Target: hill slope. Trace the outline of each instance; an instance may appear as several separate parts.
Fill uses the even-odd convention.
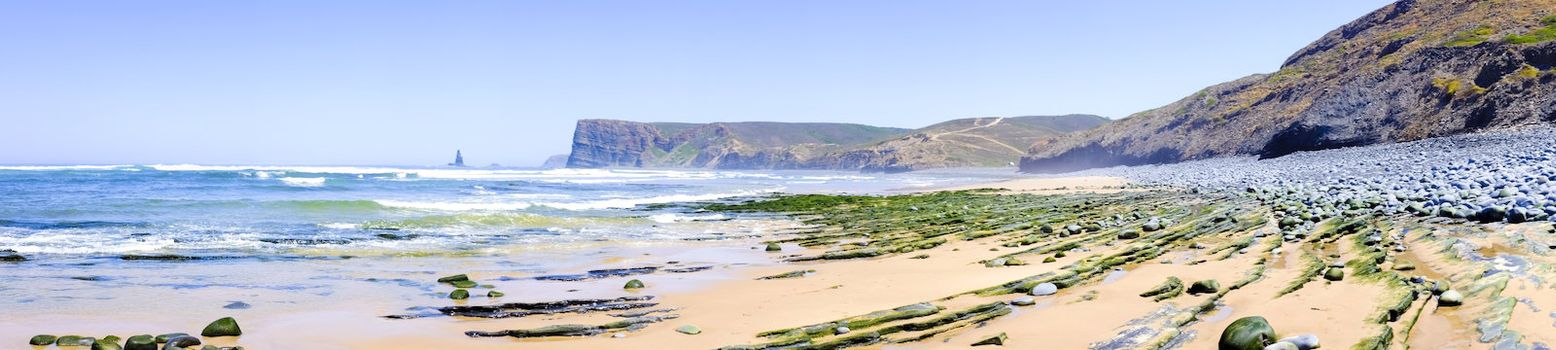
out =
[[[1391,4],[1331,32],[1289,57],[1278,72],[1251,76],[1210,87],[1174,103],[1093,129],[1038,143],[1020,163],[1023,172],[1062,172],[1102,166],[1162,163],[1230,155],[1274,157],[1300,151],[1422,139],[1500,127],[1556,120],[1556,15],[1556,0],[1405,0]]]
[[[877,171],[904,171],[929,168],[989,166],[1003,166],[1018,159],[1036,140],[1094,127],[1107,120],[1086,114],[1048,117],[982,118],[954,120],[915,130],[875,127],[855,124],[754,122],[694,124],[682,123],[644,123],[614,120],[579,120],[574,136],[573,151],[568,160],[568,167],[663,167],[741,169],[835,169]]]

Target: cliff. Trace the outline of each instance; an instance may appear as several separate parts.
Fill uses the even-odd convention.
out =
[[[1053,173],[1105,166],[1163,163],[1232,155],[1277,157],[1294,152],[1419,139],[1556,120],[1556,22],[1556,0],[1513,0],[1491,1],[1451,0],[1407,0],[1394,3],[1334,30],[1291,56],[1276,73],[1259,74],[1212,86],[1166,106],[1136,114],[1094,129],[1036,143],[1020,163],[1023,172]]]
[[[1032,143],[1040,139],[1097,126],[1107,119],[1086,114],[1049,117],[983,118],[955,120],[916,130],[833,123],[783,123],[759,122],[692,124],[686,123],[649,123],[597,119],[579,120],[574,135],[573,150],[567,161],[569,167],[588,168],[611,167],[665,167],[731,169],[830,169],[876,171],[905,171],[929,168],[991,166],[1005,166],[1018,159]]]

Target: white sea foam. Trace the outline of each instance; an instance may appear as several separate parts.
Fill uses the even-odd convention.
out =
[[[289,186],[300,187],[319,187],[324,186],[327,178],[319,177],[310,178],[290,177],[283,177],[277,179]]]
[[[519,202],[444,202],[422,201],[376,200],[374,201],[387,207],[411,209],[431,210],[444,211],[508,211],[526,209],[534,205],[529,203]]]
[[[539,203],[540,206],[569,210],[594,210],[611,209],[632,208],[640,205],[666,203],[705,201],[734,197],[762,195],[782,191],[784,187],[777,187],[767,189],[742,191],[723,193],[699,194],[680,194],[633,198],[617,198],[573,203],[559,202]]]
[[[335,229],[340,229],[344,230],[349,229],[355,229],[359,226],[357,224],[349,223],[325,223],[321,224],[318,224],[318,226],[326,228]]]

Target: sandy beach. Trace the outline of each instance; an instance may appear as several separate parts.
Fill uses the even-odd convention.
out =
[[[1449,281],[1465,288],[1488,285],[1481,263],[1466,263],[1456,247],[1479,245],[1481,254],[1518,256],[1526,273],[1553,260],[1507,242],[1516,237],[1481,227],[1450,226],[1456,235],[1476,238],[1464,241],[1433,236],[1440,223],[1408,222],[1378,227],[1414,248],[1388,259],[1381,272],[1335,280],[1320,278],[1315,271],[1333,261],[1370,261],[1376,249],[1339,237],[1305,244],[1282,243],[1276,223],[1247,201],[1198,197],[1172,191],[1121,190],[1127,182],[1116,178],[1032,178],[961,187],[999,189],[979,194],[926,193],[893,197],[946,196],[909,207],[908,216],[931,203],[973,201],[962,215],[995,217],[1030,211],[995,207],[1032,204],[1037,208],[1064,208],[1074,201],[1128,204],[1136,207],[1104,205],[1091,210],[1120,213],[1150,210],[1150,216],[1118,216],[1112,227],[1046,235],[1038,225],[952,226],[949,235],[906,244],[915,247],[867,257],[803,260],[898,240],[948,225],[929,223],[872,229],[880,233],[834,240],[827,235],[861,229],[814,221],[773,235],[734,240],[640,246],[604,246],[558,249],[561,255],[583,255],[569,271],[657,267],[656,273],[572,281],[542,281],[521,270],[505,270],[489,262],[433,257],[414,258],[420,272],[403,275],[429,287],[418,293],[384,293],[381,285],[362,283],[336,285],[327,301],[248,300],[255,308],[168,316],[155,311],[180,305],[173,301],[125,310],[146,315],[124,323],[123,316],[80,309],[41,316],[25,327],[0,327],[0,337],[13,344],[45,328],[88,334],[133,334],[143,329],[194,332],[203,319],[237,315],[246,332],[242,337],[211,338],[207,344],[240,345],[250,349],[639,349],[645,347],[673,349],[761,348],[786,336],[758,336],[764,332],[826,323],[917,304],[940,310],[929,315],[865,323],[848,334],[837,334],[833,323],[824,334],[804,336],[812,347],[827,348],[829,342],[867,334],[870,340],[846,347],[866,349],[959,349],[1003,333],[1005,347],[1037,349],[1212,349],[1223,327],[1245,316],[1266,316],[1281,335],[1317,334],[1327,347],[1342,348],[1390,333],[1384,342],[1421,348],[1483,349],[1492,345],[1475,341],[1474,325],[1498,299],[1547,303],[1543,286],[1518,280],[1494,293],[1471,294],[1465,307],[1439,308],[1430,296],[1399,301],[1400,292],[1419,293],[1383,274]],[[628,310],[665,318],[638,327],[605,330],[582,336],[471,338],[465,332],[534,329],[558,325],[600,325],[633,318],[625,311],[569,312],[494,319],[426,314],[431,307],[649,296],[653,305]],[[1528,310],[1513,315],[1505,327],[1519,330],[1526,341],[1556,342],[1547,318]],[[1171,278],[1187,283],[1218,280],[1220,290],[1153,300],[1139,295]],[[481,284],[468,300],[449,300],[442,294],[453,288],[429,281],[458,272]],[[190,302],[246,298],[241,289],[214,291]],[[1064,287],[1049,295],[1029,296],[1038,281],[1060,282]],[[1166,223],[1154,231],[1140,232],[1147,217]],[[331,264],[396,264],[389,260],[325,262]],[[1535,225],[1511,225],[1509,231],[1535,233]],[[666,273],[668,269],[708,266],[691,273]],[[635,278],[647,287],[623,290],[622,285]],[[392,319],[383,316],[420,313],[424,318]],[[763,242],[780,242],[781,251],[765,251]],[[486,298],[488,289],[505,291],[506,297]],[[1403,263],[1415,267],[1408,272],[1386,269]],[[794,278],[760,279],[799,270]],[[823,213],[797,216],[802,221],[830,216]],[[949,318],[913,327],[914,322],[935,317]],[[870,220],[892,226],[898,219],[884,217]],[[697,326],[700,334],[683,334],[682,326]],[[364,269],[352,278],[371,279]],[[1140,238],[1117,239],[1130,231]],[[1387,318],[1389,308],[1403,313]]]

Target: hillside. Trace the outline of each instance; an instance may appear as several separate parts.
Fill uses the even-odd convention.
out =
[[[1333,31],[1292,55],[1276,73],[1254,75],[1206,88],[1169,105],[1139,113],[1098,128],[1037,143],[1021,161],[1022,172],[1062,172],[1102,166],[1165,163],[1232,155],[1281,156],[1292,152],[1405,141],[1556,120],[1556,15],[1556,0],[1405,0],[1386,6]]]
[[[915,130],[834,123],[789,123],[755,122],[697,124],[681,123],[649,123],[592,119],[579,121],[574,135],[573,151],[568,160],[568,167],[590,168],[605,167],[661,167],[739,169],[832,169],[878,171],[904,171],[931,168],[989,166],[1004,166],[1018,159],[1029,146],[1041,139],[1098,126],[1107,119],[1095,116],[1070,115],[1050,117],[981,118],[954,120]]]

